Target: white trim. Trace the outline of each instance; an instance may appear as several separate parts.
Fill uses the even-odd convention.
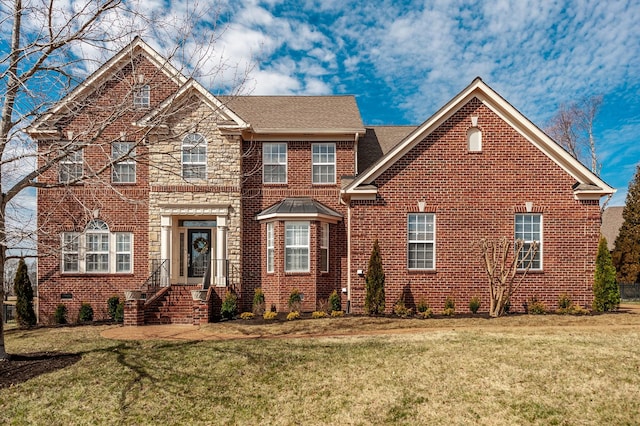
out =
[[[513,218],[514,228],[514,239],[518,238],[517,237],[516,232],[516,217],[520,216],[539,217],[540,221],[540,227],[539,232],[540,240],[522,240],[527,244],[529,244],[534,241],[537,241],[539,245],[538,251],[535,256],[539,255],[539,259],[540,267],[530,267],[529,271],[544,271],[544,222],[544,217],[543,213],[515,213]],[[518,267],[517,270],[522,271],[526,269]]]
[[[275,273],[275,229],[274,222],[270,222],[266,224],[266,272],[269,273]],[[271,257],[269,256],[271,253]]]
[[[406,218],[407,222],[406,245],[406,266],[407,270],[414,271],[432,271],[436,269],[436,213],[427,213],[415,212],[413,213],[409,213]],[[432,240],[410,240],[409,237],[410,232],[409,227],[410,220],[409,219],[412,215],[417,217],[421,216],[426,217],[431,216],[433,220],[433,233],[432,231],[433,236]],[[413,241],[414,244],[433,244],[432,267],[430,268],[419,268],[410,266],[410,245]]]
[[[318,213],[270,213],[272,214],[262,215],[256,216],[256,220],[261,221],[272,219],[285,220],[299,221],[303,220],[307,220],[311,221],[316,220],[335,224],[340,222],[341,218],[334,216],[327,215]]]
[[[311,179],[312,185],[335,185],[336,181],[337,167],[337,148],[335,142],[325,142],[321,143],[311,143]],[[325,163],[321,162],[315,163],[314,160],[314,148],[322,146],[333,147],[333,162],[329,163]],[[326,166],[333,166],[333,177],[332,181],[326,182],[314,182],[314,167],[319,167]],[[318,153],[317,156],[322,156],[324,153]],[[331,155],[328,152],[327,155]]]
[[[310,231],[311,226],[309,221],[289,221],[284,223],[284,260],[284,269],[285,273],[306,273],[310,272],[311,266],[311,262]],[[307,265],[307,269],[287,269],[287,247],[294,249],[302,249],[306,248],[307,252],[306,255]],[[287,245],[287,226],[295,224],[304,224],[306,227],[306,245]]]
[[[288,182],[288,144],[285,142],[274,142],[272,143],[266,143],[262,145],[262,185],[286,185]],[[265,146],[270,146],[275,145],[284,146],[285,149],[284,154],[285,156],[284,163],[276,162],[265,163]],[[271,166],[284,166],[284,181],[272,182],[265,182],[265,166]],[[270,151],[270,157],[273,151]]]
[[[208,142],[204,135],[196,132],[189,132],[183,138],[181,144],[181,177],[187,181],[206,181],[208,176],[207,174],[208,170],[207,164],[208,162]],[[191,152],[195,149],[201,149],[204,148],[204,160],[200,161],[193,161],[185,162],[185,151],[189,151],[189,158],[193,155]],[[204,168],[203,177],[189,177],[185,176],[185,166],[195,166]],[[190,141],[186,143],[187,138],[198,140],[194,143]],[[195,154],[199,158],[200,153]],[[191,148],[185,149],[186,146]],[[191,173],[193,173],[192,169]]]
[[[321,273],[328,273],[330,270],[330,224],[325,222],[320,224],[321,229],[320,248],[320,268],[318,268]],[[326,251],[326,265],[322,261],[322,255],[323,251]]]

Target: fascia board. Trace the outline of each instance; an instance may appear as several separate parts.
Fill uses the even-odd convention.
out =
[[[256,220],[260,221],[275,220],[320,220],[331,223],[337,223],[341,221],[341,218],[329,215],[308,213],[271,213],[273,214],[260,215],[256,216]]]

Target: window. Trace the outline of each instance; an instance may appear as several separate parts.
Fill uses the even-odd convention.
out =
[[[112,170],[112,183],[136,183],[136,164],[134,159],[135,155],[135,147],[133,142],[114,142],[112,145],[112,159],[113,163]]]
[[[435,214],[421,214],[409,214],[408,219],[408,269],[435,269]]]
[[[75,181],[83,177],[83,149],[77,149],[77,150],[69,153],[63,158],[61,160],[59,166],[59,183],[67,183]]]
[[[87,226],[84,233],[66,232],[62,234],[62,272],[67,273],[132,273],[133,254],[132,245],[133,237],[132,233],[124,232],[110,233],[107,224],[100,220],[92,220]]]
[[[274,223],[272,222],[266,224],[266,263],[268,273],[273,273],[274,271]]]
[[[193,133],[185,136],[182,143],[182,175],[184,179],[206,179],[207,144],[205,138],[201,135],[197,133]]]
[[[309,272],[309,222],[285,222],[285,272]]]
[[[287,143],[263,143],[263,183],[287,183]]]
[[[149,108],[150,104],[150,86],[145,84],[146,85],[139,85],[134,88],[133,97],[133,104],[134,108]]]
[[[472,127],[467,131],[468,147],[469,152],[482,152],[482,133],[480,129],[476,127]]]
[[[320,270],[322,272],[329,272],[329,223],[322,223],[321,234],[320,254],[321,256],[320,263],[321,261]]]
[[[520,239],[524,241],[524,245],[518,260],[520,267],[526,268],[529,262],[531,262],[531,270],[542,270],[542,215],[538,214],[517,214],[515,217],[515,240]],[[526,256],[527,252],[534,241],[538,242],[538,249],[534,256]]]
[[[334,143],[322,143],[320,144],[312,144],[312,180],[314,184],[334,184],[336,180],[335,175],[336,162],[335,155],[336,147]]]

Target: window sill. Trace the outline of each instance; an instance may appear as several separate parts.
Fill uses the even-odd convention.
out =
[[[436,274],[438,270],[434,269],[407,269],[407,272],[410,274]]]
[[[311,272],[309,271],[293,271],[291,272],[285,272],[285,276],[307,276],[311,275]]]
[[[267,183],[263,182],[262,184],[263,186],[274,187],[287,187],[288,185],[288,183]]]
[[[117,276],[119,277],[134,276],[134,272],[60,272],[60,275],[66,277],[104,277]]]
[[[515,272],[519,274],[523,274],[526,272],[527,275],[532,274],[544,274],[544,269],[534,269],[536,270],[531,269],[527,271],[523,269],[519,269]]]

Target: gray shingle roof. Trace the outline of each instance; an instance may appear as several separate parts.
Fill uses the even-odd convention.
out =
[[[602,215],[601,233],[607,240],[609,251],[613,250],[619,231],[624,221],[622,214],[624,207],[622,206],[613,206],[605,209]]]
[[[292,198],[286,198],[280,202],[264,210],[257,215],[258,218],[266,216],[270,216],[274,215],[279,216],[300,215],[319,216],[328,216],[342,219],[341,214],[328,207],[316,200],[306,197],[294,197]]]
[[[361,173],[373,164],[384,155],[388,152],[414,130],[417,126],[367,126],[364,138],[361,138],[358,144],[358,173]]]
[[[241,96],[235,97],[217,96],[229,108],[258,131],[275,129],[296,130],[352,130],[365,129],[354,96],[346,95],[344,96]]]

